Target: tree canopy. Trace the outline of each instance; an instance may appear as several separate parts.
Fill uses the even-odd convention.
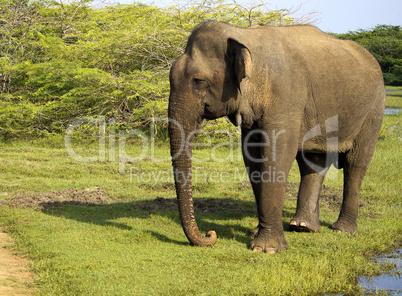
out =
[[[188,36],[195,25],[206,20],[215,20],[245,27],[257,23],[276,25],[292,24],[295,20],[284,10],[269,11],[260,5],[247,9],[233,2],[226,2],[222,0],[195,2],[184,7],[177,5],[166,8],[160,8],[139,3],[93,8],[90,0],[83,0],[66,2],[62,0],[0,0],[0,136],[12,138],[23,136],[38,136],[64,132],[71,121],[82,116],[105,116],[113,119],[117,128],[138,127],[147,126],[152,118],[166,115],[169,88],[168,81],[168,72],[171,65],[183,52]]]

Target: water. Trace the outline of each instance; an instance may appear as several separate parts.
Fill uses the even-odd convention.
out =
[[[386,108],[384,112],[385,115],[400,115],[402,109],[400,108]]]
[[[398,249],[394,253],[381,257],[374,259],[380,263],[386,263],[395,264],[396,268],[388,273],[382,274],[378,276],[368,277],[361,276],[358,280],[360,285],[364,290],[365,294],[377,294],[375,292],[386,291],[387,295],[402,295],[402,279],[401,275],[402,269],[402,249]]]
[[[384,114],[387,115],[400,115],[401,113],[402,108],[401,110],[401,108],[386,108]],[[399,92],[401,92],[402,90],[402,89],[395,89],[393,90],[386,90],[386,93]]]

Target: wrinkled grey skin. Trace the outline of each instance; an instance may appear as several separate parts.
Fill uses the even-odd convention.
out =
[[[234,125],[241,125],[244,161],[249,174],[257,205],[259,225],[250,232],[253,239],[250,246],[253,251],[273,253],[287,248],[282,221],[282,211],[285,192],[286,178],[294,160],[298,161],[301,177],[296,214],[290,222],[291,229],[301,231],[318,231],[320,227],[318,201],[323,179],[331,164],[344,169],[344,185],[343,202],[339,218],[332,226],[334,230],[355,233],[357,229],[359,190],[374,151],[382,121],[385,103],[385,93],[381,70],[374,57],[354,42],[339,40],[311,26],[268,27],[258,26],[245,29],[233,27],[222,23],[208,22],[196,27],[189,38],[185,52],[172,67],[170,72],[169,127],[172,159],[180,214],[184,231],[191,244],[203,246],[214,244],[217,238],[215,231],[209,231],[205,237],[201,235],[194,218],[191,178],[191,146],[195,132],[203,119],[215,119],[226,115]],[[274,170],[279,178],[268,178],[263,174]]]

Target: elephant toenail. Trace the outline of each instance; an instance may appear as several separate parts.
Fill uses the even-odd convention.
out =
[[[263,249],[260,247],[257,246],[253,248],[253,252],[259,252],[259,253],[263,252]]]
[[[267,248],[265,251],[265,253],[271,254],[275,254],[276,252],[277,251],[273,248]]]
[[[295,220],[291,220],[290,223],[290,225],[295,226],[297,226],[297,221]]]
[[[307,227],[307,224],[305,222],[301,222],[300,225],[300,227]]]

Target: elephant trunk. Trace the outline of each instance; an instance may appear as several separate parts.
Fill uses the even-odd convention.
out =
[[[194,208],[192,194],[192,145],[195,132],[197,130],[200,121],[198,116],[191,114],[195,110],[188,106],[185,106],[171,97],[169,103],[169,131],[173,169],[181,223],[186,236],[193,245],[202,246],[207,246],[215,244],[217,237],[215,231],[208,231],[205,237],[200,233],[194,215]]]

